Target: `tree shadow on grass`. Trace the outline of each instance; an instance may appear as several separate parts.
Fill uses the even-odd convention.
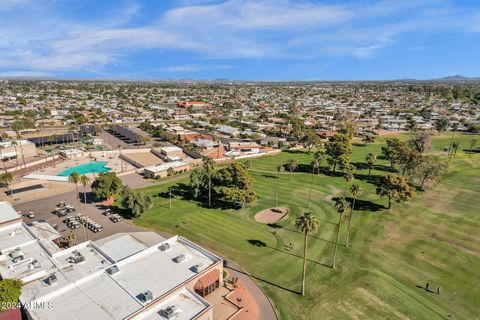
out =
[[[231,270],[245,275],[254,279],[258,281],[260,281],[277,288],[296,294],[301,294],[301,292],[290,289],[279,285],[272,282],[256,276],[245,272],[244,271],[239,269],[232,266],[225,265],[224,268],[225,269]]]
[[[247,242],[251,245],[259,247],[265,247],[267,246],[265,242],[257,239],[248,239]]]
[[[335,242],[321,238],[317,236],[309,234],[308,237],[311,238],[325,242],[332,244],[336,243]],[[303,232],[293,229],[288,228],[286,227],[282,227],[283,230],[286,230],[291,232],[303,234]],[[326,222],[324,222],[335,225],[338,223]]]
[[[354,178],[358,180],[364,181],[372,184],[376,186],[379,186],[380,184],[380,180],[382,176],[378,175],[374,175],[368,176],[368,174],[362,174],[354,173]]]
[[[282,226],[276,223],[269,223],[266,225],[272,228],[277,229],[283,228]]]
[[[327,176],[332,177],[341,177],[343,176],[343,172],[337,170],[335,171],[327,169],[322,169],[322,173]]]
[[[298,164],[297,169],[293,172],[297,172],[308,173],[313,174],[313,167],[311,165],[303,164]]]
[[[375,212],[380,211],[386,209],[385,205],[381,205],[367,200],[358,199],[358,197],[355,201],[355,205],[354,210],[357,211],[368,211]],[[352,203],[353,199],[352,197],[349,197],[345,198],[350,204]],[[335,197],[331,200],[335,201],[339,200],[339,197]]]
[[[184,183],[178,183],[163,192],[159,192],[156,196],[166,199],[169,199],[171,191],[172,197],[177,197],[187,201],[191,201],[197,204],[197,206],[205,208],[218,209],[224,210],[229,209],[233,209],[237,210],[241,208],[239,205],[232,203],[219,200],[213,195],[212,196],[212,202],[211,206],[208,206],[208,198],[204,196],[199,199],[194,198],[189,185]],[[212,195],[214,191],[212,189]]]
[[[471,154],[476,153],[480,153],[480,149],[463,149],[464,152],[467,152]]]
[[[363,143],[352,143],[352,146],[359,147],[366,147],[367,145]]]
[[[291,154],[308,154],[308,152],[301,150],[290,150],[292,149],[288,150],[283,151],[283,152]]]
[[[273,179],[278,179],[278,177],[274,175],[266,174],[261,175],[266,178]]]
[[[263,247],[267,248],[286,254],[302,259],[303,259],[303,257],[294,253],[289,251],[285,251],[271,246],[269,246],[264,242],[260,240],[254,239],[248,239],[247,242],[252,245],[259,247]],[[307,258],[307,261],[315,264],[323,266],[330,267],[332,267],[328,265],[320,262],[312,260]]]
[[[372,170],[373,170],[388,172],[394,173],[399,172],[396,169],[391,167],[392,166],[375,164],[372,166]],[[355,166],[358,170],[367,170],[369,165],[363,162],[352,162],[351,164]]]

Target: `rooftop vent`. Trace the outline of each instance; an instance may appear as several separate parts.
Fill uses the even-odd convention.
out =
[[[15,250],[10,253],[10,257],[12,258],[12,262],[15,263],[19,262],[24,260],[24,255],[20,248],[16,248]]]
[[[49,285],[53,285],[57,283],[57,278],[55,274],[53,274],[51,275],[45,279],[45,282]]]
[[[31,261],[28,265],[29,270],[33,270],[37,268],[40,268],[40,262],[39,264],[38,260],[35,259]]]
[[[162,316],[168,319],[171,319],[175,317],[181,313],[183,311],[177,306],[170,306],[164,309],[159,312]]]
[[[191,257],[189,255],[181,254],[180,255],[174,258],[173,257],[173,261],[177,263],[181,263]]]
[[[111,275],[112,275],[120,271],[117,265],[114,265],[112,266],[107,269],[106,270],[107,273]]]
[[[138,296],[137,297],[142,301],[145,303],[147,303],[153,300],[153,294],[150,290],[146,290],[146,291],[142,293]]]
[[[159,249],[162,251],[167,251],[171,249],[171,247],[169,243],[167,242],[159,246]]]
[[[76,250],[72,252],[73,255],[68,258],[68,261],[71,263],[77,264],[81,262],[85,261],[85,257],[77,250]]]
[[[203,266],[203,265],[201,262],[200,264],[194,265],[191,270],[194,272],[198,273],[202,270]]]

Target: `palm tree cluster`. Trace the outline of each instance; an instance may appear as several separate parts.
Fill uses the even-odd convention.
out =
[[[347,216],[349,217],[345,239],[345,247],[349,248],[349,236],[351,223],[356,200],[361,191],[359,184],[352,184],[350,190],[352,197],[351,203],[344,197],[340,197],[335,204],[335,208],[339,215],[339,219],[337,225],[337,229],[331,268],[336,269],[336,259],[337,251],[340,235],[340,231],[342,223]],[[305,295],[306,264],[307,260],[308,234],[318,231],[319,225],[318,218],[310,211],[306,211],[295,219],[295,227],[300,231],[304,233],[303,265],[301,289],[301,294]]]

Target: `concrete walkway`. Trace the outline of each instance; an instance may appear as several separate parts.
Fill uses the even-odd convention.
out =
[[[239,278],[246,288],[253,296],[258,304],[260,311],[260,319],[265,320],[277,320],[278,318],[273,306],[268,298],[264,293],[259,287],[255,281],[244,271],[234,264],[230,262],[225,260],[224,263],[224,269],[228,272],[230,277],[234,276]]]

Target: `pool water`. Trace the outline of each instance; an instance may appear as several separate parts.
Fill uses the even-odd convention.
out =
[[[104,161],[94,161],[87,163],[78,165],[64,170],[57,174],[57,176],[69,176],[72,172],[76,172],[79,174],[97,173],[110,171],[110,169],[104,166],[108,163]]]

